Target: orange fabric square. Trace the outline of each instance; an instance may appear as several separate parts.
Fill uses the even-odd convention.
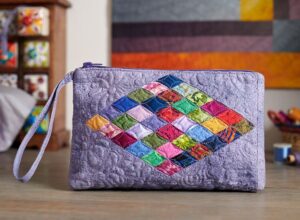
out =
[[[93,117],[86,121],[86,125],[92,129],[92,130],[96,131],[100,130],[100,129],[110,123],[109,122],[109,121],[103,117],[97,114],[98,115],[93,116]]]
[[[229,125],[232,125],[241,121],[244,118],[241,115],[234,111],[229,109],[222,113],[217,116],[217,118],[218,118],[224,122]]]

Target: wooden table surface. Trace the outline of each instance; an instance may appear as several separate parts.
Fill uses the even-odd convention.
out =
[[[23,184],[13,179],[12,172],[12,164],[15,154],[15,150],[0,154],[0,219],[50,219],[54,220],[61,219],[109,219],[113,220],[142,219],[165,219],[183,219],[187,220],[194,219],[229,219],[250,220],[265,219],[284,219],[289,220],[300,219],[300,168],[276,165],[267,163],[267,186],[264,191],[257,193],[213,192],[155,191],[89,191],[73,192],[67,185],[69,150],[64,149],[56,152],[47,152],[34,178],[28,184]],[[29,166],[30,160],[38,151],[31,150],[26,153],[23,169]]]

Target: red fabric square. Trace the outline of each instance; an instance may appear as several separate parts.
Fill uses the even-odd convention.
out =
[[[191,155],[198,160],[200,160],[205,157],[211,154],[212,152],[205,146],[201,144],[198,144],[192,148],[191,149],[189,153],[191,154],[189,155]]]
[[[157,134],[162,137],[170,141],[170,142],[172,141],[184,133],[182,132],[171,124],[168,124],[162,127],[157,130]]]
[[[123,132],[119,134],[113,138],[112,139],[113,142],[124,148],[125,148],[134,143],[137,141],[134,137],[129,134],[125,132]]]
[[[170,103],[176,102],[182,99],[182,98],[179,94],[172,90],[167,90],[165,91],[164,91],[158,95],[159,97],[160,98],[168,102],[172,102]]]
[[[170,123],[172,122],[183,115],[183,114],[178,111],[170,106],[161,110],[157,113],[157,116],[161,118],[167,122]]]
[[[244,118],[241,115],[230,109],[222,113],[217,116],[217,118],[218,118],[224,122],[229,125],[232,125],[237,123],[241,121]]]
[[[171,176],[172,175],[182,170],[182,168],[180,167],[168,160],[165,160],[163,163],[156,167],[155,168],[164,173]]]

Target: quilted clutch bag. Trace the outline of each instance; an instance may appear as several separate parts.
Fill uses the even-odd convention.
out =
[[[58,84],[43,110],[19,147],[14,164],[14,174],[17,179],[26,182],[32,177],[41,159],[51,134],[58,94],[62,87],[69,82],[73,80],[73,101],[74,105],[71,155],[69,179],[70,186],[75,190],[92,189],[109,189],[113,188],[128,189],[175,189],[255,191],[263,189],[265,184],[264,136],[263,123],[264,80],[261,74],[248,71],[215,70],[208,71],[154,70],[111,68],[85,62],[84,66],[70,73]],[[28,172],[24,177],[19,175],[20,162],[26,146],[33,135],[39,124],[46,115],[53,104],[52,112],[48,131],[37,158]]]

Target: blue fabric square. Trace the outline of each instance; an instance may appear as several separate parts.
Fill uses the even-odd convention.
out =
[[[188,153],[186,152],[184,152],[172,158],[171,161],[180,166],[184,168],[189,166],[194,163],[198,161]]]
[[[214,152],[222,148],[226,145],[226,143],[222,141],[222,139],[215,135],[211,137],[202,142],[203,145],[207,146],[210,150]]]
[[[127,151],[134,155],[135,156],[140,158],[146,155],[147,154],[149,154],[152,150],[153,152],[153,150],[145,145],[140,141],[138,141],[131,145],[126,148],[126,152]]]
[[[151,116],[153,117],[148,118],[141,122],[141,124],[142,124],[152,130],[155,131],[161,127],[165,126],[166,124],[167,123],[161,120],[155,115]]]
[[[142,103],[142,105],[152,112],[155,113],[162,109],[167,107],[169,105],[166,102],[161,99],[157,97],[153,97],[149,99]]]
[[[182,80],[172,75],[169,75],[165,76],[157,80],[159,82],[170,88],[172,88],[178,85],[183,82]]]
[[[126,96],[123,97],[119,99],[115,102],[114,102],[112,106],[119,110],[120,111],[125,112],[133,108],[138,105],[138,103],[131,99]]]
[[[209,131],[205,128],[199,125],[194,125],[196,126],[192,126],[191,128],[187,130],[186,134],[198,142],[201,142],[205,140],[214,135],[214,134]]]
[[[100,111],[100,115],[104,116],[105,117],[110,120],[113,120],[122,114],[124,114],[113,107],[111,106],[108,107]]]

